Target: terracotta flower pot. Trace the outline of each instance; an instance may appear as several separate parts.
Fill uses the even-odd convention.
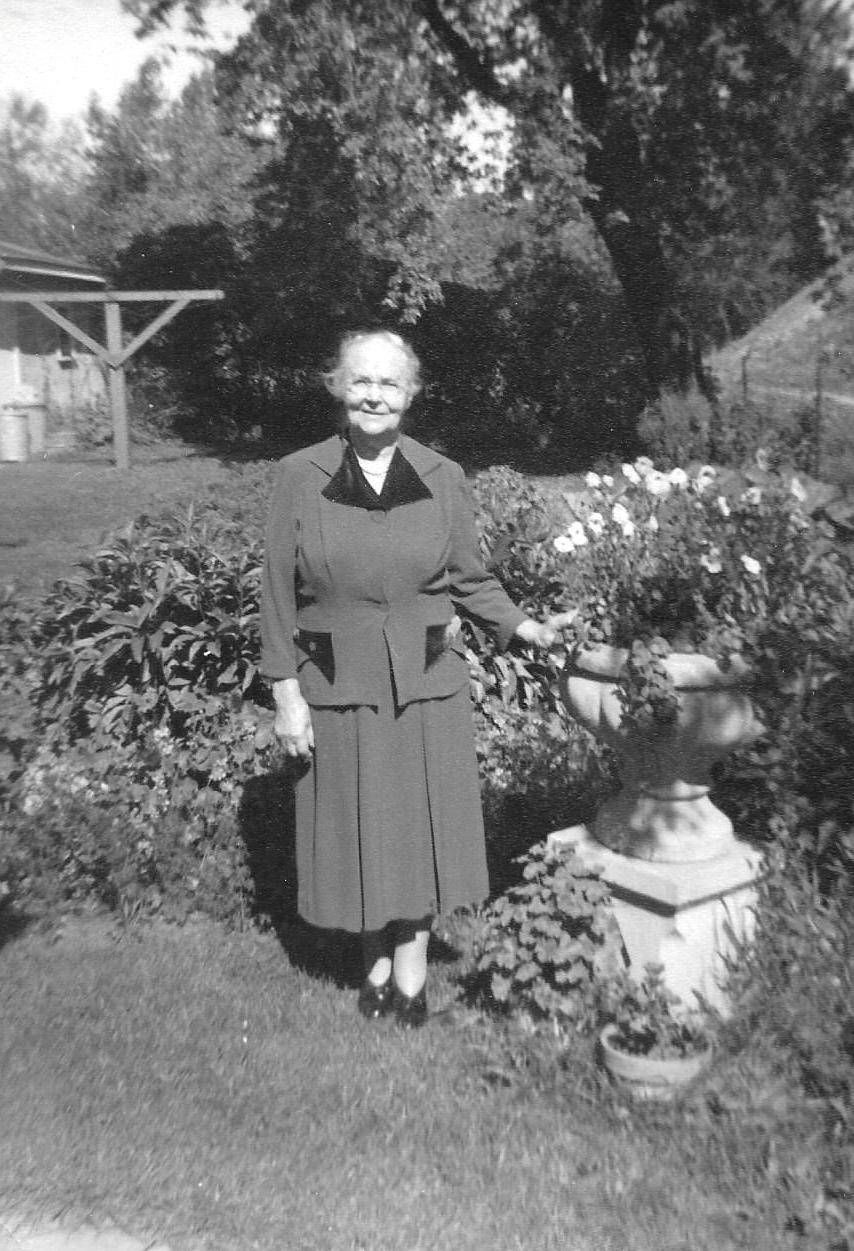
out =
[[[710,1042],[703,1049],[686,1056],[662,1058],[628,1053],[619,1049],[613,1042],[618,1027],[612,1023],[602,1031],[599,1040],[602,1063],[618,1085],[636,1099],[666,1101],[671,1100],[702,1072],[710,1062],[713,1050]]]
[[[619,753],[622,790],[602,806],[593,822],[592,835],[611,850],[641,859],[676,863],[702,861],[728,852],[735,842],[732,823],[709,797],[711,766],[731,751],[757,738],[763,731],[745,687],[746,668],[723,671],[711,658],[695,653],[674,653],[664,661],[678,693],[678,710],[674,723],[643,730],[625,727],[615,682],[628,653],[623,650],[602,645],[579,652],[561,673],[561,693],[570,715]]]

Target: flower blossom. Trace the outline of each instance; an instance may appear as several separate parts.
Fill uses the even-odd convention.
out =
[[[797,477],[792,477],[790,485],[790,491],[796,500],[802,503],[806,500],[807,494],[805,489]]]
[[[752,505],[757,505],[761,502],[762,496],[762,491],[760,487],[756,486],[752,486],[743,492],[741,498],[742,502]]]
[[[743,567],[747,573],[753,576],[759,576],[762,571],[762,567],[759,561],[754,558],[744,554],[740,558]]]
[[[621,526],[631,521],[631,517],[628,511],[622,503],[618,502],[613,505],[611,512],[611,518],[616,524]]]
[[[585,484],[588,488],[593,489],[600,488],[602,485],[602,478],[596,473],[590,470],[585,477]]]
[[[575,546],[571,538],[568,535],[562,534],[555,537],[553,541],[553,545],[556,551],[562,554],[566,554],[573,551]]]
[[[654,514],[649,517],[647,524],[647,529],[653,532],[657,532],[660,528],[658,518]]]
[[[624,463],[621,466],[621,471],[623,475],[628,481],[634,485],[638,485],[641,479],[639,474],[632,464]]]
[[[758,469],[762,472],[768,472],[770,467],[769,454],[767,449],[763,448],[758,448],[755,453],[755,463]]]
[[[671,491],[671,484],[666,474],[656,470],[652,469],[645,475],[645,485],[648,492],[654,496],[661,498],[665,498]]]
[[[700,557],[700,562],[701,566],[711,573],[720,573],[722,570],[722,563],[720,549],[712,545],[707,553],[703,553]]]
[[[597,539],[603,532],[606,524],[605,519],[600,512],[591,512],[586,519],[587,528]]]
[[[677,489],[683,489],[688,486],[689,480],[687,473],[682,469],[677,467],[670,472],[668,479],[671,485]]]
[[[636,532],[635,523],[629,520],[622,524],[620,528],[624,538],[632,538]]]
[[[647,457],[641,456],[636,459],[634,463],[634,467],[636,471],[641,478],[645,478],[654,471],[654,463]]]
[[[614,478],[610,475],[604,474],[606,475],[602,475],[602,483],[605,488],[609,489],[613,488],[614,484]]]
[[[727,498],[723,495],[719,495],[716,500],[716,505],[721,515],[725,518],[729,517],[731,514],[731,510]]]
[[[579,521],[574,521],[570,526],[568,532],[568,537],[575,547],[587,545],[588,539],[583,524]]]
[[[717,476],[716,471],[713,466],[707,464],[702,466],[698,471],[694,480],[694,487],[698,494],[702,494],[704,491]]]

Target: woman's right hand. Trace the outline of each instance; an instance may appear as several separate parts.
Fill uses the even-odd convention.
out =
[[[309,760],[314,746],[314,739],[310,708],[300,691],[296,679],[286,679],[273,683],[273,692],[275,703],[274,730],[288,756]]]

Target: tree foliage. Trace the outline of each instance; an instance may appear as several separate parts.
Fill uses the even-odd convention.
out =
[[[0,237],[9,242],[61,253],[77,253],[80,248],[75,227],[80,209],[80,187],[84,164],[80,157],[82,134],[72,122],[56,130],[51,125],[47,110],[41,103],[28,101],[20,95],[13,95],[0,105]]]
[[[154,64],[146,65],[111,113],[93,105],[88,118],[91,168],[79,217],[89,253],[119,281],[152,286],[223,285],[227,305],[186,315],[147,349],[147,359],[170,373],[196,411],[303,440],[323,426],[322,393],[308,383],[310,371],[348,325],[374,323],[407,327],[431,369],[423,427],[450,449],[471,456],[487,430],[494,455],[532,448],[565,465],[630,443],[634,415],[662,383],[704,382],[702,349],[741,331],[820,268],[840,238],[852,179],[845,159],[854,127],[851,84],[838,56],[845,6],[810,0],[341,0],[250,0],[251,25],[173,104],[165,100]],[[125,0],[145,33],[180,9],[195,27],[203,22],[207,0]],[[465,147],[466,126],[486,109],[499,127],[501,155],[484,174]]]
[[[696,374],[703,341],[738,331],[825,260],[817,204],[840,180],[854,121],[849,80],[837,54],[849,21],[845,6],[808,0],[404,0],[313,0],[254,0],[254,25],[222,67],[223,81],[250,120],[272,122],[288,134],[297,119],[323,119],[340,154],[351,163],[363,242],[393,260],[391,294],[412,312],[434,295],[443,249],[431,246],[430,224],[447,195],[447,174],[453,163],[442,127],[472,93],[503,108],[512,120],[515,142],[503,196],[506,203],[533,190],[538,207],[536,229],[545,249],[581,211],[591,217],[623,289],[651,385]],[[151,28],[180,0],[137,1],[129,7]],[[200,21],[205,5],[194,3],[191,16]]]

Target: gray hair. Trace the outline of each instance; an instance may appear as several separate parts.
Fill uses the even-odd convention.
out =
[[[349,331],[341,339],[334,362],[321,376],[327,388],[336,399],[343,399],[345,388],[344,368],[347,355],[352,347],[371,340],[380,340],[396,348],[405,358],[408,370],[411,395],[417,394],[421,388],[421,365],[418,357],[408,342],[395,332],[383,329]]]

